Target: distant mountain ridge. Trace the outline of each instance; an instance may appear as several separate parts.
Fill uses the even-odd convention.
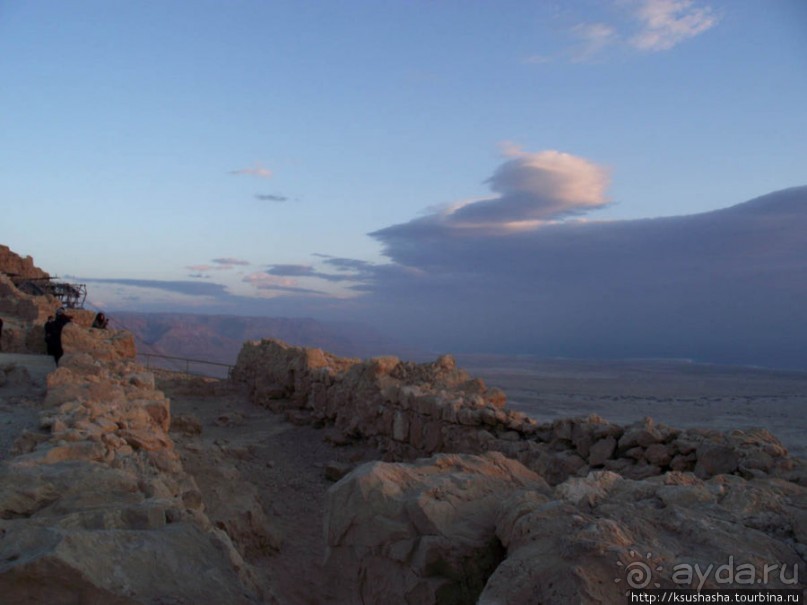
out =
[[[230,364],[234,363],[245,341],[273,338],[295,345],[321,348],[346,356],[364,358],[388,353],[401,347],[367,326],[345,322],[323,322],[308,318],[280,318],[215,315],[202,315],[179,313],[154,313],[116,312],[111,315],[111,328],[126,329],[135,335],[138,352],[183,357]]]

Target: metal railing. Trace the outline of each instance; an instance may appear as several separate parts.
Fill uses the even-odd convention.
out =
[[[145,364],[147,369],[159,369],[173,371],[191,375],[204,376],[218,378],[229,378],[234,365],[196,359],[148,353],[138,353],[137,358],[145,359]],[[195,368],[197,371],[191,371],[192,364],[195,366],[218,368],[217,370],[201,371]],[[152,364],[152,359],[164,361],[162,363],[156,363]]]

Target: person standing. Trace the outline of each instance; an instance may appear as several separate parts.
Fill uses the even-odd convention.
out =
[[[49,356],[53,356],[57,366],[64,353],[62,346],[62,331],[65,325],[71,321],[73,318],[66,314],[64,308],[59,308],[56,313],[56,318],[52,320],[50,318],[45,325],[45,338]]]
[[[44,329],[45,335],[44,337],[46,346],[47,354],[54,357],[54,345],[55,319],[53,315],[50,315],[44,325]]]

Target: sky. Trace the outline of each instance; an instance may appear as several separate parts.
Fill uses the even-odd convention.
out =
[[[54,275],[88,284],[90,306],[107,310],[173,311],[363,321],[400,341],[430,349],[593,357],[665,356],[807,368],[805,306],[807,195],[807,160],[807,4],[801,0],[471,0],[217,1],[2,0],[0,9],[0,241]]]

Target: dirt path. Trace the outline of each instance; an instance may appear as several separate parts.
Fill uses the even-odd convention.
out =
[[[232,465],[237,469],[241,486],[227,483],[234,492],[254,488],[280,547],[247,557],[249,561],[266,575],[281,604],[308,605],[336,602],[330,596],[329,583],[322,568],[325,551],[323,528],[323,512],[326,490],[333,484],[325,476],[326,465],[334,460],[352,465],[379,457],[376,451],[360,445],[335,446],[325,440],[330,431],[306,426],[294,426],[281,416],[250,403],[244,392],[228,388],[225,383],[211,379],[169,380],[161,379],[158,386],[171,398],[172,416],[180,425],[189,418],[198,420],[202,434],[196,435],[175,431],[171,433],[182,459],[185,470],[193,475],[202,493],[206,506],[222,506],[212,501],[220,497],[221,482],[232,480]]]
[[[39,427],[38,408],[44,397],[47,374],[56,367],[50,356],[0,353],[0,461],[8,459],[10,450],[16,438],[26,430],[37,431]]]

